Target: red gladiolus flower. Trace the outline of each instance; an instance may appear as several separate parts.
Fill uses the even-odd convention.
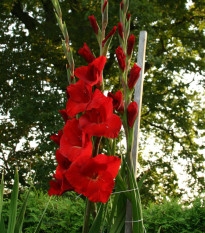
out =
[[[108,97],[111,97],[113,100],[113,108],[117,110],[115,111],[121,112],[119,113],[123,114],[124,110],[123,95],[121,91],[120,90],[116,92],[115,95],[110,92],[108,93]]]
[[[93,14],[92,16],[88,16],[88,17],[90,21],[90,23],[96,35],[98,35],[98,30],[99,30],[96,19],[95,18]]]
[[[128,81],[128,86],[131,91],[132,87],[133,89],[140,76],[140,74],[141,68],[135,64],[134,65],[131,70],[130,73]]]
[[[121,121],[118,115],[113,114],[113,110],[112,99],[113,98],[105,97],[100,90],[96,89],[93,98],[91,102],[88,106],[87,108],[87,112],[80,117],[79,121],[82,128],[84,132],[91,136],[98,136],[98,137],[102,136],[110,138],[114,138],[117,137],[121,128]]]
[[[85,66],[81,67],[75,69],[75,76],[82,80],[88,84],[92,86],[98,83],[101,84],[102,80],[102,71],[105,65],[107,58],[103,56],[101,56],[97,58],[92,62],[87,65],[89,66]]]
[[[56,195],[57,195],[61,196],[64,192],[69,191],[75,190],[73,188],[64,176],[63,177],[62,179],[56,179],[54,174],[54,176],[55,180],[53,180],[49,181],[50,187],[49,191],[48,192],[49,196]]]
[[[116,52],[118,63],[122,71],[124,71],[126,66],[125,60],[126,56],[125,56],[121,47],[119,45],[118,48],[115,50]]]
[[[103,48],[106,42],[111,36],[115,34],[117,28],[115,25],[112,30],[110,32],[102,42],[102,46]]]
[[[49,183],[51,187],[50,188],[48,192],[49,195],[57,195],[61,196],[65,191],[73,190],[73,188],[67,180],[66,181],[65,174],[69,168],[71,164],[71,162],[60,153],[58,149],[56,152],[56,159],[58,163],[58,165],[56,169],[56,173],[54,176],[55,180],[50,181]]]
[[[128,41],[127,54],[129,56],[130,56],[133,50],[135,42],[135,36],[133,34],[129,37]]]
[[[59,112],[63,118],[66,123],[68,119],[68,117],[67,113],[65,109],[61,110],[59,110]]]
[[[92,91],[92,87],[81,80],[80,79],[77,83],[69,85],[67,88],[67,92],[68,92],[70,98],[68,100],[66,106],[67,113],[72,119],[77,114],[80,112],[84,112],[85,111],[87,106],[90,102],[92,98],[93,94]]]
[[[68,120],[65,125],[63,129],[63,136],[61,137],[60,146],[60,153],[67,158],[72,162],[77,158],[83,155],[86,155],[91,156],[92,152],[92,142],[90,137],[84,132],[82,130],[79,124],[79,120],[75,119]]]
[[[120,23],[118,23],[118,32],[121,38],[123,39],[123,33],[122,24]]]
[[[108,1],[105,1],[103,5],[103,13],[104,13],[106,5],[107,5]]]
[[[121,163],[121,161],[118,157],[112,156],[108,156],[100,154],[95,157],[91,157],[89,158],[85,156],[82,157],[73,162],[69,170],[67,171],[66,176],[67,179],[71,184],[74,188],[74,190],[80,194],[82,194],[87,197],[90,201],[95,202],[99,202],[106,203],[108,200],[111,194],[115,184],[113,179],[116,177]]]
[[[128,22],[131,16],[131,14],[129,12],[127,15],[127,20]]]
[[[54,141],[57,145],[60,145],[60,140],[63,134],[62,130],[59,130],[58,135],[55,134],[50,137],[50,139]]]
[[[136,118],[138,114],[138,106],[136,102],[131,102],[128,107],[127,110],[128,125],[132,128],[136,119]]]
[[[95,58],[91,51],[90,50],[86,43],[85,42],[83,48],[80,48],[78,52],[88,63],[90,63],[95,60]]]

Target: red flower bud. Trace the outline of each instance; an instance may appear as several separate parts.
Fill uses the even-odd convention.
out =
[[[70,65],[69,67],[69,64],[66,64],[66,68],[69,69]]]
[[[60,140],[63,134],[62,130],[59,130],[58,135],[55,134],[50,137],[50,139],[54,141],[57,145],[60,145]]]
[[[90,23],[96,35],[98,35],[98,30],[99,30],[96,19],[95,18],[93,14],[92,16],[88,16],[88,17],[90,21]]]
[[[90,50],[86,43],[85,42],[83,48],[80,48],[78,52],[88,63],[90,63],[95,60],[95,58],[91,51]]]
[[[134,47],[135,41],[135,36],[133,34],[129,37],[128,41],[127,54],[128,56],[131,55],[132,52]]]
[[[131,102],[128,107],[127,110],[128,125],[132,128],[136,119],[136,118],[138,114],[138,106],[136,102]]]
[[[124,5],[123,0],[120,4],[121,10],[123,10]]]
[[[105,9],[105,8],[108,2],[109,1],[105,1],[103,7],[103,14]]]
[[[115,25],[112,30],[110,32],[102,42],[102,47],[104,47],[104,45],[109,38],[113,35],[114,35],[114,34],[116,31],[117,27]]]
[[[123,39],[123,33],[122,24],[120,23],[118,23],[118,32],[121,38]]]
[[[67,113],[65,109],[61,110],[59,110],[59,112],[63,118],[65,122],[66,123],[68,119],[68,117]]]
[[[108,97],[111,97],[113,100],[113,108],[117,110],[116,111],[121,113],[122,115],[124,111],[123,95],[121,91],[120,90],[116,92],[115,95],[110,92],[108,93]]]
[[[128,83],[128,86],[131,91],[132,87],[133,89],[140,76],[140,73],[141,69],[138,65],[137,67],[137,63],[136,65],[135,63],[130,72]]]
[[[117,59],[120,67],[122,71],[124,71],[126,66],[125,60],[126,56],[125,56],[121,47],[119,45],[118,48],[114,51],[116,51]]]
[[[129,12],[127,15],[127,20],[128,22],[131,16],[131,14]]]

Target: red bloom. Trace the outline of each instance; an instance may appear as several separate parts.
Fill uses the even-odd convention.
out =
[[[57,145],[60,145],[60,140],[63,134],[62,130],[59,130],[58,135],[55,134],[50,137],[50,139],[54,141]]]
[[[99,30],[97,22],[93,14],[92,16],[88,16],[88,17],[90,21],[90,23],[96,35],[98,35],[98,30]]]
[[[59,112],[63,118],[66,123],[68,119],[68,117],[67,113],[65,109],[61,110],[59,110]]]
[[[131,16],[131,14],[129,12],[127,15],[127,20],[128,22]]]
[[[110,138],[114,138],[117,137],[121,128],[121,121],[118,115],[113,114],[113,110],[112,99],[113,98],[105,97],[100,90],[96,89],[93,98],[91,102],[88,106],[87,108],[87,112],[80,117],[79,121],[83,131],[91,136],[102,136]]]
[[[130,73],[128,81],[128,86],[131,91],[132,87],[133,89],[140,76],[140,74],[141,68],[135,64],[134,65],[131,70]]]
[[[131,102],[128,107],[127,110],[128,125],[132,128],[136,119],[136,118],[138,114],[138,106],[136,102]]]
[[[122,71],[124,71],[126,66],[125,60],[126,56],[125,56],[121,47],[119,45],[118,48],[115,50],[116,52],[118,63]]]
[[[109,1],[105,1],[103,5],[103,14],[105,9],[105,8],[108,2]]]
[[[49,195],[57,195],[61,196],[65,191],[73,190],[73,188],[67,180],[66,181],[65,174],[69,168],[71,164],[71,162],[60,153],[58,149],[56,152],[56,159],[58,163],[57,169],[56,170],[56,174],[54,175],[55,181],[53,180],[49,182],[50,186],[51,186],[48,192]]]
[[[135,36],[133,34],[129,37],[128,41],[127,54],[128,56],[131,55],[132,52],[134,47],[135,41]]]
[[[102,42],[102,47],[104,47],[104,45],[109,38],[113,35],[114,35],[114,34],[116,31],[117,27],[115,25],[112,30],[110,32]]]
[[[92,62],[87,65],[89,66],[85,66],[81,67],[75,69],[75,76],[82,80],[88,84],[92,86],[98,83],[100,83],[101,85],[102,79],[102,71],[105,65],[107,58],[103,56],[101,56],[97,58]]]
[[[85,155],[91,156],[92,152],[92,143],[91,139],[86,133],[82,131],[79,124],[79,120],[75,119],[68,120],[65,125],[63,129],[63,135],[60,142],[60,153],[71,161],[73,162],[76,158],[80,156]]]
[[[93,202],[99,202],[106,203],[108,200],[111,194],[115,184],[113,179],[116,177],[121,163],[121,161],[118,157],[112,156],[108,156],[100,154],[95,157],[91,157],[89,158],[85,156],[82,157],[73,162],[69,170],[67,171],[66,176],[67,179],[71,184],[74,188],[75,191],[86,196],[86,197]]]
[[[118,23],[118,32],[121,38],[123,39],[123,33],[122,24],[120,23]]]
[[[123,114],[124,110],[123,95],[121,91],[120,90],[116,92],[115,95],[110,92],[108,93],[108,97],[111,97],[113,100],[113,108],[117,110],[115,111],[121,112],[119,113]]]
[[[88,63],[90,63],[95,60],[95,58],[91,51],[90,50],[86,43],[85,42],[83,48],[80,48],[78,52]]]
[[[50,187],[50,188],[48,192],[49,196],[53,195],[57,195],[61,196],[64,192],[74,190],[73,188],[64,176],[63,177],[62,179],[56,179],[54,174],[54,176],[55,180],[53,180],[49,181]]]
[[[92,91],[92,87],[81,80],[80,79],[77,83],[69,85],[67,88],[67,91],[69,95],[69,98],[66,105],[67,114],[72,118],[77,114],[80,112],[84,112],[85,111],[87,106],[90,102],[92,98],[93,94]]]

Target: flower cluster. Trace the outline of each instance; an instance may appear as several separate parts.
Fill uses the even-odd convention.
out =
[[[113,113],[113,98],[105,96],[100,90],[95,88],[100,86],[102,82],[102,73],[107,59],[103,56],[96,58],[94,56],[86,44],[81,48],[78,53],[88,62],[87,66],[76,68],[74,74],[79,80],[75,83],[70,84],[67,88],[67,94],[68,100],[65,109],[59,111],[65,122],[63,131],[59,130],[58,135],[52,135],[51,138],[59,147],[56,152],[56,158],[58,165],[54,177],[55,180],[50,181],[49,195],[62,195],[64,192],[72,190],[87,197],[90,201],[107,203],[115,184],[114,180],[117,175],[121,163],[121,159],[115,156],[107,156],[103,154],[92,154],[95,149],[95,145],[94,141],[101,137],[117,138],[121,127],[121,121],[119,116]],[[96,24],[92,23],[96,33],[98,32]],[[122,106],[118,106],[118,110],[123,111]],[[95,140],[91,139],[95,136]]]

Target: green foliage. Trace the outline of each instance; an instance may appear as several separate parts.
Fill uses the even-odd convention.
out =
[[[177,232],[184,233],[200,233],[204,232],[205,226],[205,207],[204,209],[205,199],[197,199],[192,203],[191,207],[182,207],[182,205],[178,204],[177,200],[166,201],[162,204],[158,205],[152,204],[146,209],[145,209],[143,213],[144,217],[144,221],[147,232],[153,233],[157,232],[161,226],[161,233],[173,233]]]
[[[204,172],[203,164],[204,158],[200,151],[204,148],[198,141],[203,136],[204,122],[204,114],[201,110],[202,100],[196,91],[190,90],[191,84],[195,83],[202,86],[203,82],[198,78],[197,74],[203,74],[204,66],[203,60],[204,56],[203,52],[205,38],[202,30],[204,26],[204,6],[203,0],[194,1],[191,7],[187,6],[188,0],[173,1],[169,0],[140,1],[130,1],[130,12],[132,16],[131,31],[136,37],[137,45],[139,30],[148,30],[148,35],[143,102],[141,125],[142,136],[140,143],[141,151],[147,143],[147,138],[153,134],[156,138],[156,145],[150,145],[150,147],[162,145],[161,154],[149,152],[148,159],[140,156],[140,163],[143,168],[148,167],[152,173],[148,176],[142,191],[146,196],[146,204],[149,200],[153,200],[161,194],[160,186],[165,187],[163,192],[168,195],[177,196],[177,177],[173,170],[173,163],[177,162],[179,157],[187,162],[186,171],[190,176],[189,185],[201,190],[204,186],[204,180],[197,175]],[[26,177],[29,171],[36,170],[36,188],[48,189],[48,182],[55,168],[54,152],[56,147],[49,139],[51,134],[57,133],[63,125],[63,121],[58,113],[59,109],[65,108],[66,98],[65,92],[67,84],[66,71],[65,67],[66,61],[61,44],[61,33],[58,27],[52,5],[51,0],[0,0],[0,68],[1,72],[0,87],[1,118],[4,117],[0,124],[1,143],[0,162],[6,168],[5,179],[6,185],[11,185],[11,181],[14,176],[14,166],[20,166],[19,181],[22,186],[28,185]],[[95,14],[98,22],[100,22],[100,1],[83,1],[64,0],[60,1],[63,17],[67,26],[76,67],[86,64],[77,53],[78,49],[86,42],[93,52],[98,56],[96,39],[88,20],[88,15]],[[115,56],[115,50],[118,46],[118,40],[115,34],[110,52],[110,57],[106,65],[104,74],[105,82],[105,88],[115,91],[120,88]],[[109,23],[107,32],[120,21],[118,15],[120,1],[115,0],[109,2]],[[197,75],[191,83],[183,73],[189,74],[193,73]],[[134,53],[135,57],[138,49],[136,44]],[[21,141],[22,147],[17,147]],[[155,161],[150,159],[156,157]],[[157,168],[161,170],[159,174]]]
[[[40,231],[41,233],[46,232],[44,233],[51,232],[67,232],[69,228],[69,232],[73,233],[82,232],[83,216],[85,207],[84,202],[81,198],[75,199],[76,195],[73,193],[69,193],[69,196],[57,197],[53,197],[50,202],[43,219]],[[47,193],[43,194],[44,193],[39,191],[37,192],[31,192],[28,199],[27,206],[23,227],[23,232],[28,233],[33,233],[37,226],[39,222],[41,216],[46,206],[50,199]],[[5,206],[3,214],[5,218],[8,214],[8,201]],[[19,203],[19,207],[22,206],[25,195],[26,194],[22,194]]]

